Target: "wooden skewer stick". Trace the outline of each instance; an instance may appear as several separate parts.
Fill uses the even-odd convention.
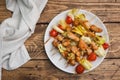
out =
[[[63,57],[61,56],[59,59],[59,61],[62,60]]]
[[[51,52],[55,50],[55,48],[53,46],[51,50],[50,49]]]
[[[95,16],[93,17],[89,20],[90,22],[94,20],[96,17]]]
[[[64,64],[66,65],[67,64],[67,60]]]
[[[65,67],[66,69],[69,65],[67,62]]]
[[[52,38],[50,37],[47,41],[46,40],[44,44],[45,44]]]
[[[58,52],[55,50],[54,51],[52,55],[53,56]]]
[[[51,55],[53,56],[57,53],[55,52]]]
[[[68,59],[65,63],[66,66],[64,67],[67,68],[69,66],[68,61]]]

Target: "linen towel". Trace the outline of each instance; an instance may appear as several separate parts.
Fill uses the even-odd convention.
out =
[[[28,61],[30,58],[26,49],[24,45],[24,43],[27,39],[27,38],[31,36],[32,33],[34,33],[34,30],[37,22],[39,18],[41,13],[45,6],[47,2],[47,0],[6,0],[6,5],[7,9],[13,12],[13,16],[3,21],[0,25],[0,78],[1,76],[1,69],[2,67],[8,70],[12,70],[17,68],[19,67]]]

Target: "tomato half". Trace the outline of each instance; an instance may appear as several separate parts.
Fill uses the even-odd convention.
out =
[[[71,24],[73,21],[71,17],[67,16],[66,18],[66,22],[67,24]]]
[[[90,54],[87,58],[89,61],[95,61],[97,59],[97,55],[93,52],[91,53]]]
[[[62,25],[59,24],[58,27],[62,30],[64,30]]]
[[[52,29],[50,32],[50,36],[55,37],[59,34],[58,33],[56,30]]]
[[[80,74],[84,72],[85,68],[80,64],[78,66],[77,64],[75,71],[76,69],[77,74]]]
[[[107,43],[105,43],[102,45],[105,50],[109,47],[109,44]]]

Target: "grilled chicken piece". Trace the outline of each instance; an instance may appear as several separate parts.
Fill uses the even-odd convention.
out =
[[[70,53],[67,55],[67,59],[68,63],[74,66],[75,64],[75,54],[74,53]]]
[[[65,51],[62,53],[60,54],[65,58],[67,58],[68,53],[69,52]]]
[[[97,50],[98,48],[98,46],[94,43],[96,42],[91,42],[91,47],[93,50]]]
[[[81,58],[76,56],[75,60],[78,62],[82,59]]]
[[[63,46],[69,46],[70,44],[70,40],[68,39],[64,39],[62,42]]]
[[[61,35],[57,35],[56,38],[58,41],[62,41],[64,37]]]
[[[66,29],[67,31],[71,31],[72,29],[72,27],[68,25],[67,25]]]
[[[67,34],[68,38],[69,38],[75,41],[79,41],[79,37],[78,37],[74,34],[72,32],[68,32]]]
[[[95,37],[95,34],[92,32],[87,32],[86,31],[85,36],[91,37]]]
[[[71,46],[67,46],[66,48],[68,52],[71,52]]]
[[[86,30],[90,30],[89,29],[91,25],[87,20],[83,21],[80,21],[80,23]]]
[[[82,25],[85,29],[89,30],[89,29],[91,25],[88,21],[89,20],[82,20],[78,18],[75,18],[75,21],[73,23],[74,26]]]
[[[91,25],[90,28],[91,31],[98,32],[98,33],[102,32],[102,29],[98,27],[95,25]]]
[[[59,44],[59,42],[55,39],[52,43],[54,47],[56,47],[57,48]]]
[[[79,49],[75,46],[71,46],[71,51],[74,53],[76,53],[78,50]]]
[[[69,61],[67,62],[73,66],[76,64],[74,63],[76,63],[74,59],[69,59],[71,60],[67,60]]]
[[[87,49],[88,46],[87,45],[83,40],[80,40],[78,46],[82,51],[83,49],[83,51]]]
[[[79,18],[75,18],[74,22],[73,20],[73,25],[76,26],[80,25],[80,23]]]
[[[87,53],[89,56],[92,51],[90,48],[87,48]]]
[[[71,50],[76,56],[80,56],[80,52],[78,48],[75,46],[71,46]]]
[[[81,54],[80,51],[78,51],[75,53],[77,57],[80,57]]]

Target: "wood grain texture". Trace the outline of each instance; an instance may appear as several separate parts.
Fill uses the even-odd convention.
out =
[[[90,11],[99,17],[102,21],[107,22],[120,22],[120,15],[119,17],[120,13],[120,10],[117,10],[116,8],[115,12],[113,9],[113,11],[109,10],[98,10],[96,9],[95,11],[94,8],[92,9],[91,10],[89,6],[87,6],[86,9],[84,8],[79,8],[82,9],[86,10]],[[61,12],[65,10],[68,10],[68,8],[63,9],[63,10],[58,7],[57,9],[51,8],[51,11],[50,9],[47,11],[48,10],[44,11],[44,12],[41,16],[41,17],[38,22],[39,23],[47,23],[45,22],[49,23],[53,18],[54,17]],[[48,13],[52,15],[50,17],[48,14]],[[98,7],[98,9],[101,9],[101,8]],[[93,6],[96,7],[98,6]],[[56,10],[59,9],[61,10]],[[119,8],[120,9],[120,5]],[[75,6],[74,8],[76,8]],[[109,9],[111,9],[110,7]]]
[[[8,76],[9,78],[9,80],[118,80],[120,79],[119,75],[120,77],[120,67],[119,60],[117,59],[105,59],[101,65],[92,71],[89,72],[85,74],[78,75],[72,74],[68,74],[58,69],[48,60],[29,61],[28,63],[24,65],[20,68],[13,71],[7,71],[3,70],[3,80],[8,80]]]
[[[69,0],[69,2],[76,2],[77,3],[82,2],[80,3],[89,2],[94,2],[92,3],[97,2],[105,2],[103,3],[115,2],[115,0]],[[65,3],[63,2],[68,2],[68,0],[50,0],[48,1],[60,2]]]
[[[0,3],[0,23],[5,19],[11,17],[11,12],[6,9],[5,0],[1,0]]]
[[[48,24],[38,24],[36,27],[34,34],[25,42],[26,47],[29,53],[33,60],[34,59],[47,59],[47,57],[44,50],[44,42],[43,44],[44,37],[44,33],[46,29],[47,25]]]
[[[116,0],[116,2],[120,2],[120,0]]]
[[[120,13],[120,3],[115,3],[115,0],[89,0],[91,1],[87,0],[85,1],[81,0],[83,1],[79,0],[49,0],[47,5],[41,16],[41,17],[38,22],[39,23],[47,23],[51,21],[53,17],[54,17],[59,13],[66,10],[74,8],[82,9],[87,10],[92,12],[101,18],[103,21],[108,22],[120,22],[120,15],[119,17]],[[6,11],[5,4],[4,0],[2,0],[0,6],[0,22],[7,18],[11,16],[11,11],[10,13],[7,9]],[[48,14],[49,12],[50,16]]]
[[[66,10],[74,8],[82,9],[87,10],[92,12],[98,16],[103,20],[106,22],[111,22],[115,21],[113,22],[117,21],[116,22],[120,21],[119,19],[120,11],[120,4],[118,3],[112,3],[114,2],[110,3],[112,2],[104,3],[101,2],[97,3],[92,3],[94,2],[87,3],[83,1],[82,3],[77,1],[74,1],[72,0],[72,2],[68,0],[63,1],[65,2],[59,1],[59,2],[51,0],[49,0],[49,1],[44,12],[43,13],[40,20],[39,19],[39,23],[42,22],[50,22],[53,17],[54,17],[59,13]],[[52,15],[50,17],[48,14],[48,13]],[[50,18],[45,18],[48,17]]]

